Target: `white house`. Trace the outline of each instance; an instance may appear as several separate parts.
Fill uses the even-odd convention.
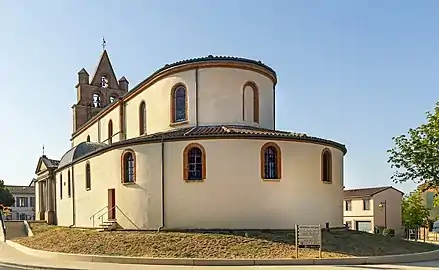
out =
[[[394,229],[396,233],[402,233],[402,210],[401,206],[404,193],[396,188],[389,186],[385,186],[379,187],[353,189],[344,190],[344,223],[348,225],[350,229],[374,233],[374,227],[382,227]]]
[[[6,185],[6,186],[14,198],[16,202],[10,208],[11,210],[10,215],[6,216],[7,220],[35,220],[35,190],[34,183],[33,179],[29,185],[30,186]]]
[[[78,73],[77,102],[73,107],[73,121],[72,148],[59,160],[51,160],[52,174],[41,160],[36,169],[38,183],[37,190],[38,200],[48,202],[43,209],[37,204],[38,217],[63,226],[95,227],[103,220],[110,220],[127,229],[155,229],[159,228],[178,229],[291,229],[296,223],[338,227],[343,225],[343,161],[346,150],[345,146],[336,142],[299,133],[275,130],[275,90],[277,76],[274,70],[261,62],[242,58],[209,56],[165,65],[129,91],[126,77],[117,79],[105,50],[91,81],[85,68]]]

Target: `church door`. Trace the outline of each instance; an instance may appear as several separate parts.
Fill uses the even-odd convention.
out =
[[[115,189],[108,189],[108,220],[116,219],[116,214],[115,193]]]

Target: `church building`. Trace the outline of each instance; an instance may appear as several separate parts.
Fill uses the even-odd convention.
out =
[[[130,90],[126,77],[117,78],[105,49],[96,70],[91,77],[85,69],[79,70],[76,88],[77,100],[73,107],[73,132],[70,139],[72,146],[58,161],[41,156],[36,169],[36,217],[49,223],[64,226],[91,228],[110,223],[120,228],[129,229],[292,229],[295,224],[319,224],[323,226],[338,227],[343,225],[343,163],[346,147],[340,143],[299,133],[275,130],[275,99],[277,75],[273,69],[259,61],[234,57],[211,56],[186,60],[164,65]]]

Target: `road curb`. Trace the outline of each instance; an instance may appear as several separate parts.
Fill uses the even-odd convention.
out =
[[[5,267],[10,267],[18,269],[29,269],[36,270],[34,269],[43,270],[86,270],[82,268],[64,268],[48,266],[31,265],[23,264],[12,262],[0,261],[0,266]]]
[[[354,265],[377,264],[388,264],[405,263],[427,261],[439,260],[439,249],[432,251],[422,253],[418,253],[399,255],[373,256],[367,257],[324,258],[320,259],[243,259],[208,259],[172,258],[168,259],[162,258],[148,258],[121,256],[111,256],[91,255],[71,254],[45,251],[29,248],[12,241],[7,240],[6,244],[25,254],[41,258],[64,260],[64,261],[113,263],[124,264],[157,265],[203,266],[265,266],[308,265]],[[70,268],[50,268],[53,269],[72,269]],[[46,268],[36,268],[39,269],[48,269]]]

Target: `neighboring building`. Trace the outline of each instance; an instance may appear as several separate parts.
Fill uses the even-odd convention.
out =
[[[417,189],[421,192],[420,193],[421,198],[423,199],[424,205],[429,211],[430,215],[430,223],[428,227],[430,231],[433,229],[433,222],[439,219],[439,206],[434,207],[434,201],[436,194],[439,194],[439,189],[437,188],[428,188],[427,184],[420,184]]]
[[[386,186],[384,187],[379,187],[344,190],[344,223],[348,225],[350,229],[360,231],[373,232],[375,227],[385,227],[394,229],[396,233],[402,233],[402,210],[401,206],[404,193],[390,186]]]
[[[29,186],[24,186],[6,185],[10,192],[13,196],[15,200],[15,204],[11,208],[11,215],[6,216],[6,219],[11,220],[35,220],[35,193],[34,180],[32,180]]]
[[[36,171],[38,182],[37,212],[46,214],[37,217],[62,226],[92,227],[103,221],[110,220],[127,229],[189,228],[220,229],[291,229],[296,224],[318,224],[337,228],[343,225],[343,162],[347,149],[340,143],[299,133],[275,130],[275,88],[277,76],[274,70],[261,62],[242,58],[208,56],[165,65],[129,91],[126,77],[117,80],[106,50],[104,51],[92,79],[84,68],[78,73],[77,102],[73,107],[73,122],[72,147],[59,161],[40,158]],[[45,206],[41,201],[49,202]]]
[[[428,188],[426,184],[420,184],[417,189],[421,192],[421,198],[423,199],[425,206],[429,209],[430,213],[430,217],[432,220],[436,220],[439,215],[439,207],[435,207],[434,204],[434,199],[437,193],[438,195],[439,193],[439,189],[437,188]]]

